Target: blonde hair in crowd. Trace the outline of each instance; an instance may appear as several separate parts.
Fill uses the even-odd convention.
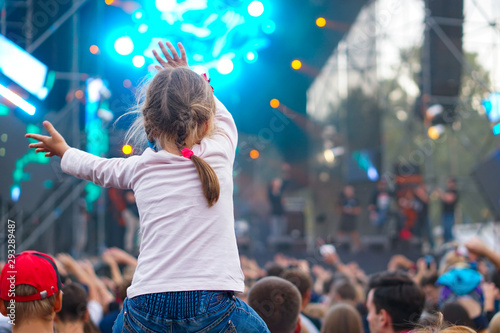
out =
[[[446,324],[444,324],[443,315],[441,312],[437,313],[438,318],[436,326],[430,326],[422,328],[416,329],[409,332],[414,333],[476,333],[476,331],[468,327],[464,326],[454,326],[454,325],[446,327]]]
[[[185,148],[190,148],[187,144],[199,144],[204,137],[213,134],[216,105],[212,89],[205,79],[185,66],[175,68],[166,68],[159,71],[150,82],[145,84],[139,92],[138,102],[134,110],[126,114],[136,114],[137,117],[126,135],[126,142],[131,141],[135,144],[142,145],[146,139],[162,146],[170,142],[175,144],[176,148],[180,151]],[[220,192],[220,185],[216,174],[212,167],[201,158],[194,155],[190,157],[197,170],[202,186],[203,193],[210,207],[217,202]]]
[[[15,316],[16,322],[21,324],[31,319],[36,318],[42,319],[48,321],[52,321],[53,319],[54,307],[56,299],[60,291],[59,292],[45,299],[41,300],[30,301],[24,302],[15,302]],[[17,285],[15,288],[15,296],[27,296],[32,295],[37,293],[36,288],[30,285]],[[6,308],[9,306],[10,302],[8,301],[3,301]]]
[[[333,306],[328,312],[321,330],[321,333],[342,333],[346,332],[353,333],[363,333],[364,331],[362,324],[362,319],[359,313],[352,305],[345,303],[340,303]]]

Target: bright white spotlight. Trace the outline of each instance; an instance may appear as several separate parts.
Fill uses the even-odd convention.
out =
[[[4,86],[0,84],[0,96],[2,96],[15,105],[20,108],[27,113],[32,116],[35,114],[36,108],[18,95],[10,90]]]
[[[145,58],[141,55],[137,55],[133,57],[132,61],[135,67],[140,68],[145,65]]]
[[[264,8],[263,4],[259,1],[252,1],[248,6],[248,13],[252,16],[256,17],[260,16],[264,12]]]
[[[195,65],[190,67],[191,69],[191,70],[200,75],[205,74],[207,75],[207,78],[209,78],[208,75],[208,69],[205,67],[201,65]]]
[[[143,15],[142,11],[139,10],[134,13],[134,17],[137,19],[141,19],[143,16]]]
[[[177,1],[175,0],[156,0],[155,3],[156,8],[160,11],[163,12],[172,12],[177,4]]]
[[[219,60],[217,64],[217,71],[222,74],[225,75],[231,73],[234,67],[233,63],[230,59],[226,58],[223,58]]]
[[[257,61],[258,56],[256,52],[254,51],[249,51],[245,56],[245,58],[246,62],[251,63],[253,63]]]
[[[115,49],[118,54],[123,55],[128,55],[132,53],[134,49],[134,45],[131,38],[127,36],[124,36],[117,39],[114,44]]]
[[[148,25],[143,23],[144,24],[140,24],[138,28],[138,32],[140,33],[144,33],[147,32],[148,28]]]
[[[368,178],[372,181],[377,181],[379,179],[379,175],[375,167],[371,166],[370,166],[367,171]]]

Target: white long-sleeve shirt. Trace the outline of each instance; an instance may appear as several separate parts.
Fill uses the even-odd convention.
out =
[[[220,198],[210,209],[203,194],[200,180],[192,160],[162,150],[157,153],[148,147],[141,156],[107,159],[98,157],[74,148],[69,149],[63,156],[61,163],[62,171],[102,186],[133,190],[135,195],[140,218],[141,242],[138,263],[132,283],[127,292],[129,298],[144,294],[174,291],[205,290],[231,290],[239,292],[244,291],[244,279],[240,265],[234,229],[233,200],[233,184],[232,171],[237,143],[237,131],[233,118],[221,102],[216,99],[217,109],[215,135],[202,140],[200,144],[192,147],[194,154],[204,159],[216,172],[220,185]]]

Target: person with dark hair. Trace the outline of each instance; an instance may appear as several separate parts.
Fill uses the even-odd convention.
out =
[[[87,294],[84,288],[80,285],[76,283],[71,283],[64,286],[62,289],[64,296],[64,301],[60,312],[57,313],[54,320],[54,324],[55,328],[58,333],[83,333],[85,330],[85,325],[90,320],[87,304]]]
[[[265,269],[267,273],[267,276],[275,276],[279,277],[283,273],[285,269],[280,265],[276,263],[273,262],[266,265]]]
[[[271,206],[271,231],[270,235],[274,241],[275,240],[280,237],[286,235],[287,231],[287,225],[285,215],[285,211],[283,205],[283,180],[279,178],[275,178],[270,182],[268,190],[268,195]]]
[[[321,328],[321,323],[318,319],[309,317],[303,313],[304,310],[310,301],[312,289],[313,284],[310,275],[306,273],[303,270],[296,268],[286,270],[282,273],[281,277],[290,282],[294,284],[298,289],[301,295],[302,299],[300,319],[301,319],[301,324],[306,327],[307,331],[310,333],[318,333]]]
[[[426,311],[430,312],[437,311],[439,304],[439,288],[436,284],[439,275],[435,274],[427,277],[423,277],[420,283],[420,287],[421,287],[425,295],[425,307]]]
[[[292,333],[300,331],[300,313],[302,301],[300,293],[296,286],[287,280],[277,277],[265,277],[254,284],[248,293],[248,303],[259,315],[265,322],[271,333]]]
[[[356,294],[356,290],[353,284],[346,279],[340,279],[333,283],[331,290],[331,305],[334,305],[338,303],[347,303],[353,306],[356,306],[357,300]]]
[[[430,197],[427,188],[425,184],[420,184],[415,188],[414,192],[417,203],[417,214],[417,229],[420,237],[423,238],[425,237],[431,249],[434,248],[434,240],[432,232],[432,229],[429,217],[429,209]]]
[[[377,189],[373,192],[372,198],[368,207],[370,214],[370,219],[373,225],[377,228],[377,232],[381,234],[384,226],[389,219],[390,215],[391,198],[391,194],[388,189],[386,180],[380,180],[377,184]]]
[[[470,317],[466,309],[458,302],[450,302],[445,304],[441,307],[440,311],[443,315],[444,321],[452,325],[456,325],[465,326],[470,328],[475,329],[475,326],[473,321]]]
[[[367,303],[369,328],[371,333],[389,333],[406,332],[415,328],[424,308],[425,302],[425,296],[423,292],[407,274],[397,271],[395,272],[381,272],[371,277],[369,283]]]
[[[443,234],[444,242],[448,242],[454,239],[452,230],[455,223],[455,208],[459,198],[458,193],[456,181],[455,177],[449,177],[447,180],[447,187],[445,191],[438,188],[436,191],[437,192],[442,203],[442,220]]]
[[[338,209],[340,213],[340,225],[338,235],[342,239],[346,233],[349,233],[354,246],[352,249],[355,251],[359,251],[361,248],[361,242],[359,233],[357,227],[357,219],[361,212],[361,208],[358,200],[355,195],[355,191],[353,186],[347,185],[344,189],[339,198],[338,205]]]

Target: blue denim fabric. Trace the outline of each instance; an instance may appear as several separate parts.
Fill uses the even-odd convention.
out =
[[[196,332],[203,333],[214,332],[218,333],[231,332],[269,332],[265,323],[252,308],[234,296],[232,292],[210,291],[186,291],[184,292],[171,292],[141,295],[131,299],[125,298],[122,310],[117,318],[113,327],[113,333],[126,332]]]
[[[454,239],[452,231],[455,222],[455,218],[454,213],[444,213],[442,217],[442,221],[443,233],[444,242],[448,242]]]

